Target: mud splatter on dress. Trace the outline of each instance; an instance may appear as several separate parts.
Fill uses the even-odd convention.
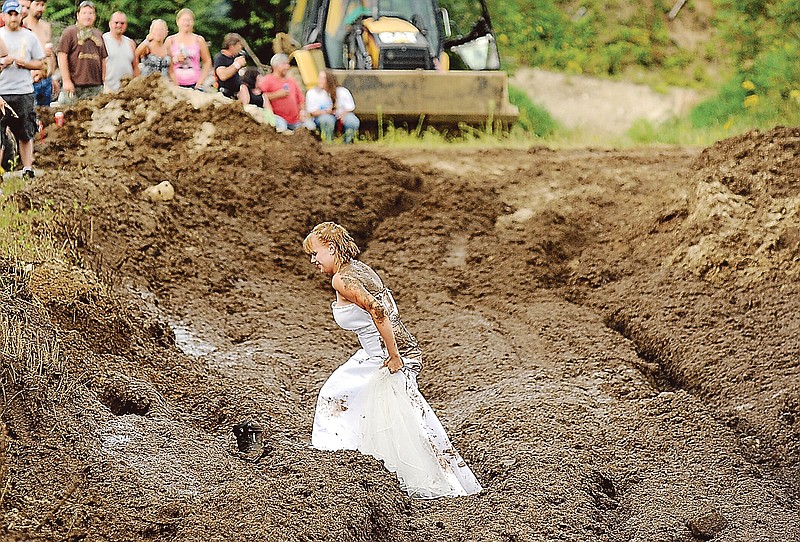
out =
[[[403,369],[393,374],[381,366],[388,356],[379,333],[369,313],[356,304],[332,304],[334,318],[339,326],[357,334],[361,347],[350,359],[334,371],[322,388],[318,398],[312,434],[312,446],[322,450],[357,450],[382,460],[389,471],[396,473],[402,489],[415,498],[431,498],[468,495],[480,492],[482,488],[472,472],[452,445],[444,429],[430,406],[418,390],[416,378],[421,368],[421,354],[416,340],[400,321],[396,305],[390,291],[385,288],[373,295],[385,308],[390,318],[404,365]]]

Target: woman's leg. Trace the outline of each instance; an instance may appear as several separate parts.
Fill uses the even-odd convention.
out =
[[[352,143],[354,139],[358,132],[360,125],[360,121],[354,113],[351,112],[346,114],[343,118],[344,138],[344,143],[347,144]]]
[[[324,114],[314,117],[314,121],[316,126],[320,131],[322,139],[329,142],[333,140],[334,131],[336,120],[333,115]]]

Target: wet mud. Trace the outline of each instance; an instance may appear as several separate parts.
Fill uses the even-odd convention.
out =
[[[798,493],[800,393],[797,272],[800,267],[798,128],[753,132],[701,149],[393,149],[325,146],[309,134],[277,135],[232,104],[196,103],[151,78],[66,112],[64,127],[49,125],[36,159],[43,173],[15,199],[21,207],[51,206],[58,219],[50,232],[68,248],[71,261],[35,264],[28,273],[3,268],[4,297],[0,318],[3,333],[0,510],[4,537],[14,540],[285,540],[289,541],[792,540],[800,536]],[[328,375],[356,349],[355,338],[336,328],[329,311],[333,290],[302,253],[301,241],[311,227],[324,219],[344,223],[353,233],[366,261],[392,290],[404,321],[425,353],[419,385],[485,489],[479,496],[431,501],[410,500],[377,461],[354,452],[320,452],[309,447],[315,395]],[[260,444],[241,452],[233,428],[249,420],[261,427]],[[164,180],[175,186],[174,200],[152,202],[141,193]]]

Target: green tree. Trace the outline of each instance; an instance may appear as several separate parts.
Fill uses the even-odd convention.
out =
[[[95,2],[97,13],[97,21],[95,26],[104,32],[108,30],[108,22],[112,13],[119,11],[124,12],[128,19],[128,35],[139,42],[148,34],[150,24],[153,19],[160,18],[165,20],[171,33],[177,32],[175,17],[177,12],[183,8],[190,8],[195,13],[195,31],[203,36],[218,48],[224,33],[238,30],[243,24],[239,21],[229,18],[230,8],[226,0],[114,0],[110,2]],[[75,24],[76,4],[73,0],[48,0],[45,17],[54,23],[54,29],[58,32],[67,26]]]

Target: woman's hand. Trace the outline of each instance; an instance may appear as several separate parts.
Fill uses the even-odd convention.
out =
[[[388,367],[391,373],[395,373],[402,368],[404,364],[402,360],[399,355],[395,357],[391,356],[386,360],[384,361],[383,366]]]

